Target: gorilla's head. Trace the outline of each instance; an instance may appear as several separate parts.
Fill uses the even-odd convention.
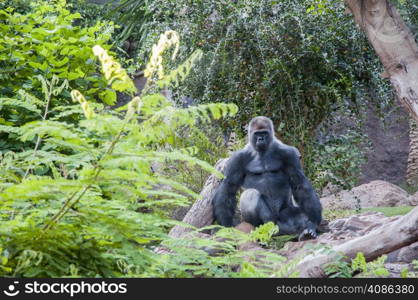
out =
[[[252,146],[256,151],[261,152],[266,151],[274,138],[273,129],[273,125],[272,121],[268,118],[263,116],[259,116],[252,119],[250,122],[248,130],[249,137],[249,141]]]

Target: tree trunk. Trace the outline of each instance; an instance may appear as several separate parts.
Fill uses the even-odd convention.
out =
[[[406,179],[407,183],[412,186],[418,185],[418,124],[414,119],[410,119],[410,134],[409,132],[410,139],[410,146],[408,160]]]
[[[371,44],[374,48],[386,71],[381,75],[385,78],[389,78],[401,102],[408,110],[413,118],[418,122],[418,47],[411,32],[404,23],[395,7],[387,0],[344,0],[351,11],[357,24],[364,30]]]
[[[207,180],[201,193],[200,192],[201,197],[195,202],[182,221],[184,223],[191,225],[195,227],[200,228],[211,225],[213,222],[213,213],[212,200],[217,187],[220,184],[221,180],[214,175],[211,175]],[[173,227],[169,233],[169,237],[178,238],[182,236],[186,233],[190,231],[190,228],[179,225]],[[223,173],[226,163],[229,159],[224,159],[219,161],[218,161],[215,167],[219,172]]]
[[[334,262],[338,253],[344,255],[348,261],[356,256],[358,252],[362,252],[368,262],[382,255],[393,251],[418,241],[418,206],[406,215],[393,222],[387,226],[383,226],[376,229],[366,235],[346,242],[337,246],[333,247],[331,254],[323,254],[317,253],[306,257],[296,266],[300,273],[300,277],[325,277],[324,267],[329,263]]]

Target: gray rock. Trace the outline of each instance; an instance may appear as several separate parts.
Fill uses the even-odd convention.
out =
[[[414,195],[410,196],[408,200],[410,205],[413,206],[417,206],[418,204],[418,193],[417,191]]]
[[[391,183],[379,180],[378,180],[358,186],[349,191],[344,190],[335,194],[321,198],[321,203],[325,209],[355,209],[358,207],[364,208],[371,207],[389,207],[409,205],[410,201],[410,197],[408,193],[399,187]]]
[[[412,271],[411,265],[410,265],[406,263],[385,263],[384,266],[389,272],[389,274],[388,278],[400,278],[401,276],[401,272],[406,268],[410,271]]]
[[[394,251],[388,254],[388,257],[387,261],[388,263],[397,262],[411,263],[413,260],[418,260],[418,242],[416,242],[410,245]]]
[[[325,197],[334,195],[341,191],[341,188],[338,186],[329,182],[322,190],[321,195],[321,197]]]

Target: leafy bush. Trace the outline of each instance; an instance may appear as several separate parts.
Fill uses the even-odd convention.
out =
[[[165,253],[159,257],[161,262],[157,264],[149,270],[158,274],[164,274],[163,277],[194,277],[198,276],[207,277],[266,277],[270,276],[283,277],[294,277],[298,275],[294,270],[299,258],[285,263],[286,258],[272,252],[262,250],[244,251],[239,251],[237,246],[247,243],[253,240],[252,234],[246,234],[234,228],[221,228],[215,235],[210,238],[201,238],[193,232],[184,238],[167,240],[162,243],[174,252]],[[207,250],[216,250],[217,256],[211,256]],[[199,230],[206,230],[214,227],[213,225]]]
[[[336,258],[333,263],[327,264],[325,268],[326,274],[331,277],[336,277],[351,278],[355,273],[356,277],[386,277],[389,275],[389,271],[385,268],[384,263],[388,257],[385,255],[383,255],[373,261],[367,262],[363,254],[364,253],[359,252],[354,259],[351,259],[351,263],[348,262],[346,257],[345,257],[340,254],[336,254]]]
[[[30,4],[31,10],[25,13],[16,12],[12,6],[0,10],[1,25],[0,30],[0,97],[2,97],[2,117],[0,121],[0,126],[19,126],[28,122],[44,118],[52,120],[65,118],[69,121],[77,115],[68,110],[71,101],[71,97],[66,87],[83,90],[88,101],[102,101],[107,104],[114,104],[116,100],[116,92],[107,85],[106,81],[98,74],[97,67],[91,48],[98,43],[108,50],[110,46],[105,43],[110,39],[113,28],[112,23],[100,22],[93,26],[84,28],[74,25],[81,14],[71,13],[65,8],[66,1],[35,1]],[[21,149],[33,145],[16,141],[12,132],[2,132],[2,151]],[[53,95],[49,95],[50,101],[41,109],[43,103],[38,99],[44,97],[45,91],[45,80],[49,82],[58,80],[63,87],[59,90],[55,90]],[[17,100],[21,104],[12,106],[12,99]]]
[[[352,259],[351,267],[353,271],[357,271],[361,272],[360,277],[386,277],[389,275],[389,271],[385,268],[384,263],[386,261],[387,257],[388,256],[384,255],[371,262],[367,263],[363,254],[363,253],[359,252],[353,260]]]
[[[258,241],[259,243],[263,245],[267,245],[271,240],[274,234],[278,234],[279,230],[278,226],[272,222],[267,223],[259,226],[254,230],[251,233],[251,237],[253,241]]]
[[[367,149],[366,146],[361,147],[361,145],[365,143],[363,137],[354,131],[349,131],[345,134],[331,137],[327,140],[321,143],[315,143],[312,150],[313,156],[312,171],[315,176],[313,182],[314,186],[318,189],[322,189],[326,184],[331,183],[343,189],[350,189],[357,185],[361,170],[361,165],[365,163],[366,159],[364,149]]]
[[[234,114],[238,108],[232,104],[210,104],[181,109],[175,107],[164,97],[158,93],[158,83],[185,76],[193,65],[186,62],[180,69],[167,73],[159,72],[158,64],[150,63],[147,69],[149,80],[142,96],[133,98],[120,112],[110,111],[87,100],[77,89],[71,92],[73,100],[79,102],[80,110],[70,106],[72,113],[79,114],[78,122],[69,123],[55,119],[43,119],[27,122],[21,126],[3,126],[23,142],[30,140],[35,144],[34,149],[5,153],[1,161],[0,204],[0,235],[1,261],[0,276],[45,276],[49,277],[70,276],[146,276],[162,274],[150,273],[152,265],[159,263],[158,256],[151,250],[164,239],[173,221],[165,217],[167,207],[187,204],[188,199],[197,195],[178,182],[163,176],[151,167],[155,164],[179,160],[197,165],[208,171],[214,171],[210,165],[191,156],[192,149],[174,147],[173,139],[177,132],[212,120]],[[100,60],[105,78],[111,88],[126,91],[133,89],[133,83],[118,63],[100,46],[95,46],[93,50]],[[48,106],[51,96],[64,92],[66,79],[60,80],[56,75],[50,79],[39,76],[44,94],[43,100],[37,99],[35,104]],[[163,35],[155,51],[156,59],[171,45],[178,46],[178,36],[172,32]],[[32,103],[25,103],[9,97],[8,104],[12,109],[34,109]],[[27,99],[36,99],[28,94]]]
[[[43,1],[36,1],[31,4],[32,11],[24,15],[13,11],[12,6],[2,10],[0,14],[2,20],[0,44],[0,63],[2,70],[0,81],[2,86],[1,95],[12,96],[20,89],[28,91],[40,91],[40,82],[32,80],[39,74],[50,80],[54,75],[61,79],[68,79],[70,87],[86,90],[86,95],[89,100],[95,99],[91,95],[98,96],[108,104],[115,104],[115,92],[106,89],[106,83],[97,73],[96,64],[91,49],[96,43],[107,49],[111,47],[105,44],[110,38],[113,28],[112,23],[99,22],[95,26],[83,28],[74,25],[74,21],[81,17],[79,13],[71,14],[65,7],[66,1],[58,1],[54,4]],[[35,96],[42,96],[38,92]]]

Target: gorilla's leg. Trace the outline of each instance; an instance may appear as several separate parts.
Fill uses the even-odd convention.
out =
[[[299,207],[289,206],[280,211],[278,218],[275,218],[274,215],[261,194],[255,189],[247,189],[241,194],[240,201],[240,209],[243,221],[250,223],[254,226],[258,226],[271,221],[277,224],[279,228],[279,235],[288,235],[295,234],[299,235],[299,240],[304,240],[314,238],[317,236],[314,225],[310,222],[308,217]]]
[[[242,217],[244,221],[256,226],[272,221],[274,222],[273,214],[270,208],[268,207],[259,191],[255,189],[247,189],[241,194],[240,201],[240,209]]]
[[[306,215],[302,213],[302,211],[297,207],[288,207],[282,210],[281,209],[278,219],[277,223],[279,227],[280,234],[298,234],[302,232],[305,228],[308,220]]]
[[[277,223],[279,227],[279,235],[298,234],[299,236],[298,240],[304,240],[318,237],[317,235],[314,224],[310,222],[308,216],[298,207],[288,207],[280,211],[279,217]]]

